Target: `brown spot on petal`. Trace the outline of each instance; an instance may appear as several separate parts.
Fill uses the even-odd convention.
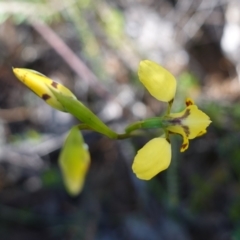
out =
[[[202,130],[204,131],[200,131],[197,136],[198,137],[202,136],[202,135],[206,134],[206,130]]]
[[[42,97],[43,100],[46,101],[50,98],[51,98],[51,96],[47,94],[43,94]]]
[[[192,105],[192,102],[190,101],[186,101],[186,106],[188,106]]]
[[[25,80],[27,73],[25,73],[22,78],[22,82],[25,83]]]
[[[58,85],[58,83],[53,81],[52,81],[51,85],[55,88],[57,89]]]
[[[190,132],[189,127],[187,126],[182,126],[183,129],[187,137],[189,136]]]
[[[187,149],[186,148],[188,144],[184,144],[181,146],[181,150]]]
[[[189,116],[190,114],[190,109],[187,109],[184,114],[181,118],[182,119],[183,119]]]
[[[183,116],[169,120],[171,121],[168,121],[174,125],[181,125],[181,120],[185,119],[186,118],[190,115],[190,109],[188,109],[184,112]]]

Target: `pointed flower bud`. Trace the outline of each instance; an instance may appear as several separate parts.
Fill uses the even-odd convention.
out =
[[[48,104],[53,107],[61,111],[67,112],[78,118],[79,120],[88,125],[89,128],[94,130],[107,136],[110,138],[117,139],[117,133],[113,131],[106,125],[89,109],[81,103],[69,89],[45,76],[40,73],[33,70],[27,69],[17,68],[13,68],[13,71],[16,77],[35,93],[37,95],[44,100]]]
[[[75,95],[68,89],[61,84],[54,81],[40,73],[39,72],[28,69],[20,68],[13,68],[13,71],[16,77],[30,89],[38,96],[41,98],[48,104],[52,107],[64,112],[66,111],[64,107],[57,99],[54,95],[51,90],[52,89],[56,90],[63,95],[69,97],[76,99]]]
[[[63,148],[60,155],[59,162],[60,167],[63,175],[64,184],[67,190],[70,195],[75,196],[79,194],[82,190],[84,185],[86,174],[87,174],[90,162],[90,156],[88,150],[81,134],[77,127],[73,127],[70,132],[66,140]]]

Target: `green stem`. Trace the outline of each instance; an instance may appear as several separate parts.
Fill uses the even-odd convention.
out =
[[[117,137],[115,138],[115,137],[111,139],[118,139],[121,140],[119,139],[124,139],[129,138],[133,136],[133,134],[129,133],[120,134],[116,133],[117,135]],[[89,126],[86,124],[78,124],[77,126],[79,130],[89,130],[94,131],[98,132],[97,131],[93,129]]]
[[[129,125],[125,130],[125,133],[122,134],[116,133],[116,135],[112,137],[113,136],[108,136],[109,138],[114,139],[119,139],[117,140],[125,139],[129,138],[135,135],[140,135],[136,133],[131,133],[134,131],[140,129],[160,128],[163,128],[164,125],[162,119],[158,117],[156,118],[150,118],[145,120],[139,121]],[[89,130],[99,132],[88,125],[88,124],[83,123],[77,125],[80,131],[81,130]]]
[[[76,126],[80,129],[78,130],[88,130],[95,131],[93,129],[86,124],[82,123],[84,124],[79,124]]]
[[[136,122],[132,124],[131,124],[125,129],[126,133],[129,133],[135,130],[139,129],[143,129],[158,128],[163,128],[165,126],[162,118],[157,117],[155,118],[151,118]]]
[[[179,196],[178,177],[178,163],[179,159],[177,159],[178,154],[175,147],[173,147],[172,150],[172,155],[171,164],[167,172],[167,182],[168,194],[169,202],[168,200],[169,206],[172,209],[176,208],[179,202]],[[176,141],[173,139],[172,138],[171,142],[173,146],[175,145]]]

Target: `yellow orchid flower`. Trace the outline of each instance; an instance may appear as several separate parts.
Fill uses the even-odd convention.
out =
[[[183,152],[189,147],[189,139],[193,139],[206,133],[206,129],[211,122],[210,118],[195,105],[193,99],[187,98],[185,102],[186,107],[181,113],[170,113],[170,111],[176,91],[176,80],[168,71],[154,62],[145,59],[144,61],[140,62],[138,74],[141,81],[153,97],[161,101],[168,102],[168,110],[165,116],[158,119],[154,118],[139,122],[137,126],[144,128],[152,127],[156,128],[157,126],[163,128],[165,131],[165,137],[155,138],[149,142],[140,149],[134,159],[132,168],[137,177],[144,180],[148,180],[150,179],[160,172],[168,168],[171,160],[171,146],[169,138],[169,134],[178,134],[182,136],[183,142],[180,151]]]
[[[16,77],[37,95],[41,98],[48,104],[52,107],[61,111],[66,111],[64,107],[58,100],[51,90],[52,89],[61,93],[62,95],[76,99],[75,95],[68,89],[64,86],[61,84],[54,81],[42,74],[36,71],[28,69],[20,68],[13,68],[13,72]]]
[[[193,139],[206,133],[206,129],[209,125],[211,122],[209,118],[205,113],[198,109],[199,108],[195,105],[188,105],[182,112],[178,113],[172,113],[165,117],[168,126],[166,128],[170,133],[174,133],[179,134],[183,137],[183,143],[180,151],[182,152],[186,150],[188,147],[189,143],[188,139]]]

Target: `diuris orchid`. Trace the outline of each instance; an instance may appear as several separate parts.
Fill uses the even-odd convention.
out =
[[[48,104],[52,107],[58,110],[70,113],[81,121],[81,124],[72,128],[67,138],[59,158],[59,164],[62,172],[65,185],[69,194],[73,196],[78,194],[82,189],[88,169],[90,161],[90,156],[88,151],[85,147],[83,139],[79,130],[87,129],[98,132],[112,139],[124,139],[132,136],[132,131],[143,128],[161,128],[165,130],[165,135],[151,140],[141,149],[138,152],[134,160],[132,168],[137,177],[141,179],[148,180],[167,168],[171,161],[171,146],[169,136],[171,134],[180,134],[183,138],[183,143],[180,151],[183,152],[188,148],[189,140],[199,136],[205,133],[208,126],[211,122],[208,116],[200,110],[198,108],[190,98],[186,100],[186,107],[181,113],[170,113],[176,91],[176,80],[173,75],[164,68],[149,60],[140,62],[138,74],[141,81],[153,97],[161,101],[168,103],[168,110],[166,116],[148,119],[130,124],[125,130],[125,133],[119,134],[111,129],[97,117],[94,113],[78,100],[72,92],[64,86],[37,72],[29,69],[13,68],[15,76]]]
[[[138,73],[140,80],[150,93],[152,96],[161,101],[168,102],[168,109],[167,114],[163,117],[159,118],[162,127],[165,131],[165,135],[151,140],[139,150],[136,156],[135,156],[132,168],[137,177],[144,180],[148,180],[154,177],[155,175],[169,167],[171,160],[171,146],[169,138],[169,134],[180,134],[183,138],[183,142],[180,151],[183,152],[189,147],[189,140],[204,134],[211,121],[207,115],[198,108],[190,98],[186,99],[186,107],[181,113],[170,113],[171,108],[176,91],[176,80],[172,74],[156,63],[148,60],[145,60],[140,62]]]

